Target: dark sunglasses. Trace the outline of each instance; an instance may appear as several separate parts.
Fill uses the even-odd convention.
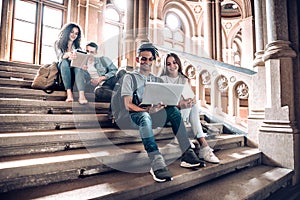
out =
[[[141,61],[145,61],[149,60],[150,62],[155,60],[155,58],[153,57],[148,58],[146,57],[141,57],[141,59],[140,57]]]

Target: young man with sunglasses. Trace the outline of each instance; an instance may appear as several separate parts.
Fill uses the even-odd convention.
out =
[[[151,168],[150,172],[152,175],[154,180],[158,182],[163,182],[172,180],[172,176],[168,169],[165,161],[157,146],[152,128],[155,127],[161,127],[170,122],[173,132],[179,141],[179,145],[182,153],[180,166],[188,168],[201,167],[206,165],[201,161],[199,159],[192,149],[187,134],[180,112],[176,106],[166,106],[162,103],[157,105],[153,105],[145,107],[140,107],[132,102],[134,90],[133,85],[134,85],[132,77],[130,75],[126,74],[123,81],[121,95],[124,99],[125,108],[129,111],[133,126],[138,126],[140,135],[144,146],[151,163]],[[146,43],[141,45],[138,50],[136,60],[139,66],[136,71],[132,72],[135,77],[137,85],[137,89],[136,92],[139,102],[142,102],[143,93],[146,82],[163,82],[161,78],[151,74],[151,68],[155,60],[158,55],[157,48],[150,43]]]

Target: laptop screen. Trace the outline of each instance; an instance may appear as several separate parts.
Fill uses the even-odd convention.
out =
[[[150,104],[156,105],[160,103],[162,103],[165,105],[169,105],[176,106],[180,100],[181,95],[184,87],[184,85],[180,84],[163,83],[151,82],[146,82],[145,89],[142,102],[141,105],[152,105]]]

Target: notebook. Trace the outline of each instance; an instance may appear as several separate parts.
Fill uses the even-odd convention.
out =
[[[150,104],[156,105],[160,103],[162,103],[165,105],[169,105],[176,106],[180,100],[180,99],[184,86],[183,84],[160,83],[154,82],[146,82],[145,89],[142,102],[141,105],[152,105]]]
[[[83,65],[87,65],[88,60],[91,55],[87,54],[88,53],[80,50],[77,50],[76,53],[76,59],[73,59],[71,62],[71,66],[73,67],[77,67],[81,68]]]

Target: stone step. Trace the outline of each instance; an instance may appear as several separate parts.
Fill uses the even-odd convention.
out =
[[[62,151],[79,148],[92,147],[112,144],[121,144],[141,142],[138,130],[121,130],[117,128],[97,128],[93,129],[89,128],[90,129],[74,129],[62,130],[46,131],[13,133],[9,132],[0,134],[0,157],[38,153]],[[219,135],[213,139],[207,139],[207,140],[211,147],[217,150],[239,147],[244,145],[244,136],[240,135]],[[168,139],[173,139],[174,137],[171,128],[158,128],[153,130],[157,140]],[[188,131],[192,131],[189,128]]]
[[[90,128],[111,127],[112,125],[111,121],[106,114],[0,114],[0,133],[7,132],[33,131],[57,130],[64,129],[86,128]]]
[[[38,186],[56,182],[67,181],[110,171],[115,170],[136,172],[138,169],[144,171],[147,166],[149,166],[149,160],[141,144],[127,144],[125,145],[112,145],[93,148],[81,149],[51,153],[38,154],[34,156],[30,155],[26,156],[19,156],[4,158],[0,158],[0,192],[5,192],[11,190],[29,187],[30,186]],[[168,143],[170,142],[159,141],[158,144],[161,148],[161,152],[165,157],[166,161],[170,162],[175,160],[182,155],[178,145]]]
[[[0,87],[0,98],[14,98],[27,99],[31,99],[47,101],[65,101],[66,97],[66,92],[64,91],[54,91],[50,94],[42,90],[27,88],[18,88],[4,87]],[[95,94],[90,92],[85,94],[86,98],[90,101],[88,102],[94,102],[95,98]],[[74,91],[73,94],[76,103],[78,96],[78,92]]]
[[[0,157],[5,157],[10,156],[31,154],[38,153],[55,152],[75,149],[109,145],[114,144],[128,144],[132,143],[141,142],[138,130],[126,130],[122,131],[116,128],[104,128],[102,129],[99,128],[95,129],[74,129],[64,130],[46,131],[32,132],[10,133],[0,133]],[[171,131],[171,128],[165,128],[161,129],[154,129],[154,133],[157,140],[173,139],[174,137]],[[235,142],[242,142],[243,138],[237,138]],[[229,142],[233,143],[229,138],[228,140]],[[221,144],[222,139],[220,139]]]
[[[245,167],[260,165],[261,161],[261,154],[258,149],[246,147],[239,147],[241,148],[232,149],[216,152],[217,156],[221,159],[221,164],[210,164],[208,163],[206,167],[195,170],[181,168],[179,165],[179,160],[170,163],[169,168],[174,177],[173,181],[162,183],[157,183],[154,181],[149,173],[149,166],[137,173],[119,170],[88,177],[82,179],[78,179],[37,187],[28,188],[23,190],[9,192],[0,194],[0,199],[17,199],[21,197],[28,199],[124,199],[153,199],[165,196],[192,186],[209,181],[213,179]],[[24,170],[20,170],[22,173]]]
[[[66,98],[66,92],[64,91],[54,91],[53,93],[49,94],[45,92],[42,90],[33,89],[29,88],[18,88],[4,87],[0,87],[0,98],[14,98],[29,99],[57,101],[64,101]]]
[[[19,67],[6,65],[0,65],[0,71],[2,76],[2,72],[8,72],[17,73],[21,73],[35,75],[37,74],[38,70],[36,69],[20,66]]]
[[[213,200],[222,199],[230,200],[251,199],[265,199],[277,190],[290,184],[291,179],[293,174],[292,170],[284,168],[267,166],[263,165],[259,165],[251,168],[246,168],[226,175],[211,181],[193,187],[193,188],[177,192],[168,196],[157,199],[160,200],[179,200],[202,199],[209,199]],[[273,199],[284,199],[276,197]]]
[[[37,74],[22,73],[18,72],[2,71],[1,70],[0,77],[3,78],[12,78],[12,79],[14,78],[22,80],[23,78],[23,80],[27,80],[32,81],[36,75]]]
[[[88,113],[93,114],[101,114],[108,113],[109,107],[109,103],[101,102],[90,102],[86,105],[81,105],[77,102],[70,103],[63,101],[44,101],[32,99],[28,99],[6,98],[0,98],[0,108],[1,106],[0,114],[75,114],[79,113],[86,114]]]
[[[22,68],[31,69],[35,69],[37,71],[40,67],[40,65],[30,64],[16,62],[6,61],[2,61],[1,59],[0,63],[0,67],[1,66],[13,67],[17,69]]]
[[[15,79],[11,78],[13,79],[0,78],[0,87],[4,87],[21,88],[31,88],[32,81],[19,79]]]

